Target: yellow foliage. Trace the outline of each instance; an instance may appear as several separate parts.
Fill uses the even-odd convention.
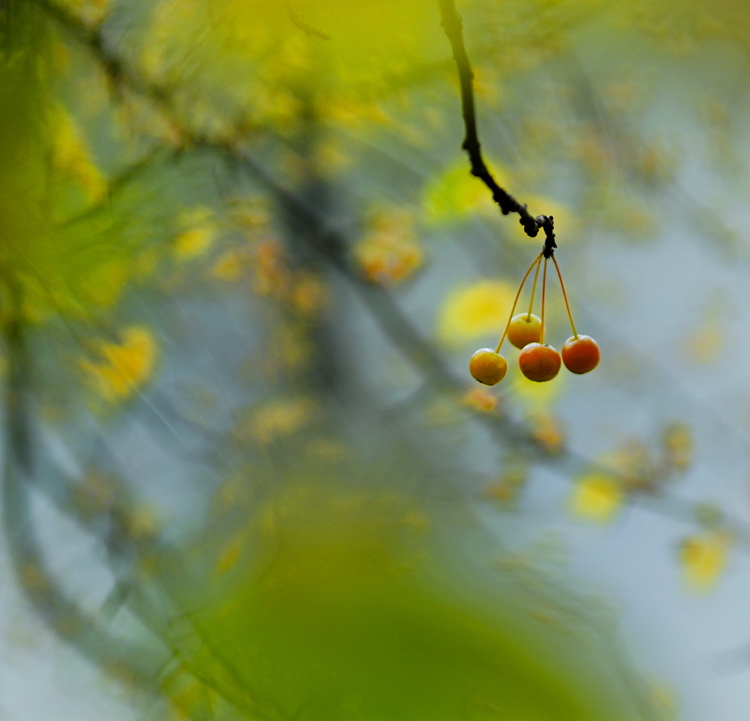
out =
[[[155,6],[141,61],[150,75],[179,88],[190,87],[192,122],[206,130],[225,135],[243,127],[270,127],[286,135],[298,131],[308,111],[332,124],[377,122],[385,116],[379,105],[381,94],[420,59],[431,55],[431,45],[441,40],[439,29],[423,20],[433,8],[427,0],[413,0],[403,3],[380,0],[354,4],[331,0],[287,3],[274,0],[225,0],[208,4],[203,0],[163,0]],[[221,98],[196,109],[192,99],[196,97]],[[304,28],[313,28],[333,39],[329,43]]]
[[[725,568],[727,563],[731,540],[727,532],[715,531],[710,531],[686,538],[681,542],[679,550],[679,559],[683,574],[683,579],[690,588],[695,591],[708,591],[715,585]]]
[[[290,281],[283,244],[277,239],[269,237],[256,245],[253,249],[252,258],[255,273],[253,287],[255,291],[261,295],[276,297],[284,297],[288,290]]]
[[[107,184],[103,177],[101,172],[94,163],[90,153],[78,129],[69,114],[60,108],[56,114],[56,121],[54,131],[52,155],[52,166],[54,170],[80,187],[87,201],[94,202],[103,198],[107,190]]]
[[[96,341],[91,345],[98,360],[80,359],[79,365],[86,377],[88,384],[103,398],[110,401],[123,400],[129,397],[144,384],[148,381],[152,374],[156,360],[157,348],[152,334],[147,328],[140,326],[129,326],[120,332],[121,342]]]
[[[483,495],[488,498],[501,504],[509,504],[517,500],[517,498],[527,478],[527,474],[523,468],[511,468],[485,488]]]
[[[156,535],[159,525],[159,518],[155,509],[149,506],[141,506],[134,509],[126,518],[126,529],[128,533],[133,539],[138,540],[151,538]]]
[[[367,231],[356,247],[354,253],[356,262],[365,278],[372,282],[386,285],[400,282],[409,277],[422,265],[424,253],[415,233],[412,215],[408,210],[396,208],[377,208],[371,211]]]
[[[240,196],[229,200],[229,216],[231,221],[239,227],[247,231],[252,231],[267,228],[271,219],[271,209],[269,205],[268,199],[263,196]]]
[[[624,499],[623,489],[614,477],[600,472],[595,472],[582,477],[577,481],[570,500],[570,508],[574,514],[591,521],[605,523],[611,520],[621,507]]]
[[[200,256],[212,245],[216,237],[218,230],[216,222],[210,209],[199,207],[182,214],[179,220],[184,229],[173,241],[173,252],[179,259],[188,260]]]
[[[217,560],[214,569],[216,575],[223,575],[235,567],[240,557],[243,545],[245,541],[244,535],[239,535],[233,539],[223,550]]]
[[[267,444],[279,438],[287,436],[297,431],[309,422],[315,410],[315,403],[307,398],[301,397],[270,401],[257,408],[251,416],[241,422],[235,433],[238,440],[253,440],[260,443]]]
[[[167,697],[170,704],[170,712],[169,721],[190,721],[194,719],[214,717],[214,712],[218,699],[216,693],[191,675],[185,675],[180,677],[178,682],[168,688]]]
[[[200,255],[208,249],[213,242],[215,237],[215,228],[203,226],[187,230],[179,234],[174,240],[173,250],[176,256],[182,259],[191,259]]]
[[[443,343],[455,345],[484,336],[490,335],[499,338],[510,311],[515,294],[513,288],[506,281],[490,280],[482,280],[455,289],[446,296],[440,309],[438,321],[438,336]]]
[[[128,263],[122,259],[114,259],[94,267],[83,284],[83,291],[84,299],[100,307],[111,307],[116,303],[125,287],[130,275],[130,268]]]
[[[303,272],[296,275],[293,280],[291,288],[291,300],[295,308],[304,316],[311,318],[319,314],[325,307],[328,301],[328,296],[327,289],[324,283],[321,279],[310,273]]]
[[[684,471],[690,464],[692,458],[693,446],[693,442],[691,430],[687,425],[680,423],[675,423],[670,425],[665,429],[663,437],[663,445],[666,461],[673,468],[678,471]]]
[[[556,453],[562,450],[565,440],[565,434],[562,425],[558,419],[546,412],[537,412],[531,416],[530,420],[531,424],[532,437],[549,453]]]
[[[655,465],[650,449],[641,441],[637,439],[628,439],[623,444],[612,451],[602,455],[599,459],[599,464],[619,478],[624,491],[638,489],[650,489],[654,479]]]
[[[690,359],[696,362],[708,364],[717,360],[724,349],[726,338],[725,330],[717,321],[715,316],[703,322],[686,340],[686,350]]]
[[[491,193],[481,180],[471,175],[467,159],[462,157],[430,181],[424,191],[423,200],[424,216],[428,223],[436,224],[453,222],[478,214],[488,217],[502,217],[497,204],[493,201]],[[532,215],[544,214],[554,217],[556,234],[568,243],[576,240],[580,233],[580,226],[569,208],[545,197],[523,193],[518,188],[509,171],[496,161],[488,161],[488,165],[497,182],[505,189],[512,189],[520,201],[526,203]],[[517,240],[541,245],[539,236],[532,238],[527,235],[515,215],[503,221],[512,237]]]
[[[566,246],[577,240],[580,235],[580,225],[569,208],[557,202],[541,196],[524,194],[519,197],[521,201],[527,204],[529,212],[535,216],[541,214],[553,216],[556,236],[564,242]],[[539,246],[541,242],[539,236],[532,238],[525,233],[523,227],[517,222],[511,222],[510,225],[513,230],[514,239]]]
[[[219,256],[211,271],[212,275],[222,281],[233,282],[239,280],[244,273],[249,262],[248,253],[241,249],[230,249]]]
[[[73,11],[86,22],[93,24],[101,22],[109,12],[111,8],[111,0],[56,0]]]
[[[466,406],[478,412],[490,413],[496,409],[498,405],[498,397],[485,388],[477,387],[472,387],[465,392],[461,398],[461,403]]]
[[[428,222],[436,224],[460,220],[479,212],[486,214],[500,214],[499,209],[492,199],[490,192],[481,180],[471,175],[467,159],[463,156],[430,181],[424,191],[423,206],[425,217]],[[503,187],[509,188],[509,175],[498,162],[487,161],[496,180]]]

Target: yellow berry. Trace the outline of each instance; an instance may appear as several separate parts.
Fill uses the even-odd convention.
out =
[[[473,378],[486,385],[494,385],[502,380],[506,373],[508,365],[506,360],[503,356],[488,348],[484,348],[476,351],[472,356],[468,367]]]
[[[515,316],[511,319],[508,329],[507,336],[509,341],[516,347],[521,349],[530,343],[538,343],[541,338],[541,332],[542,326],[541,319],[536,315],[528,313],[523,313]]]

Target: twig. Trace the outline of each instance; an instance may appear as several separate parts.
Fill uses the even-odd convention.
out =
[[[498,184],[487,166],[482,155],[477,126],[473,87],[474,75],[464,42],[462,20],[458,14],[453,0],[438,0],[441,13],[441,24],[450,43],[458,72],[461,93],[462,113],[465,129],[465,137],[461,146],[469,156],[472,175],[480,179],[491,191],[494,202],[497,203],[504,215],[514,212],[519,214],[521,224],[529,237],[536,237],[540,229],[545,231],[544,257],[551,257],[556,247],[553,216],[540,215],[535,217],[530,214],[525,203],[521,203]]]
[[[292,23],[306,34],[310,36],[325,40],[330,40],[330,37],[325,33],[309,24],[297,14],[292,5],[291,2],[286,2],[285,5],[288,15]]]

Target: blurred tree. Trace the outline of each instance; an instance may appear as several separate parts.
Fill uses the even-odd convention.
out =
[[[671,551],[690,589],[714,589],[734,552],[747,547],[750,530],[731,500],[685,501],[676,484],[692,471],[695,407],[712,422],[712,409],[691,395],[598,311],[618,314],[618,276],[599,276],[617,249],[633,257],[681,222],[730,258],[744,257],[744,243],[702,184],[691,194],[676,144],[656,133],[644,78],[666,57],[704,61],[707,43],[727,43],[746,59],[746,12],[739,3],[603,2],[596,0],[465,2],[451,0],[365,3],[174,0],[6,0],[1,9],[0,317],[5,337],[5,455],[3,527],[16,580],[34,609],[65,642],[153,703],[147,712],[158,718],[439,719],[660,719],[676,713],[669,692],[636,674],[605,607],[535,556],[533,541],[565,516],[607,524],[629,507],[644,507],[684,524]],[[501,334],[519,278],[538,246],[556,239],[578,311],[603,341],[603,366],[591,377],[532,384],[514,370],[496,391],[472,386],[465,365],[471,345]],[[713,97],[695,113],[712,126],[705,141],[722,172],[731,158],[732,114]],[[537,477],[550,469],[574,484],[548,525],[528,513]],[[58,512],[97,542],[89,595],[68,563],[86,542],[67,540]],[[685,346],[691,358],[713,363],[723,336],[712,311]],[[548,308],[549,332],[559,338],[567,318],[556,299]],[[646,419],[622,400],[630,393],[648,405]],[[668,387],[681,403],[662,414]],[[719,71],[736,66],[732,53],[715,61]],[[639,334],[645,319],[640,306],[630,316]],[[590,239],[610,237],[599,258]]]

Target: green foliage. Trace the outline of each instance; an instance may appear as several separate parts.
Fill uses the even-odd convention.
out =
[[[500,577],[477,558],[467,571],[447,552],[444,519],[419,507],[419,501],[392,489],[391,482],[354,492],[346,483],[315,480],[317,472],[312,469],[257,507],[251,536],[245,538],[241,556],[245,558],[227,591],[189,615],[203,642],[184,651],[188,668],[199,669],[202,680],[253,718],[291,718],[327,721],[352,718],[400,721],[437,721],[493,719],[514,721],[634,719],[622,680],[611,673],[617,662],[609,641],[599,635],[592,620],[581,622],[578,628],[550,625],[533,615],[534,597]]]

